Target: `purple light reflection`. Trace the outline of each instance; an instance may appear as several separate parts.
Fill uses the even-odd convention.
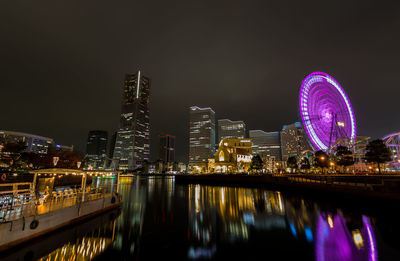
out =
[[[326,219],[321,214],[319,217],[316,229],[315,244],[315,253],[316,261],[332,261],[336,260],[353,261],[363,261],[367,260],[372,261],[377,261],[377,252],[374,233],[369,218],[363,216],[362,219],[363,225],[359,230],[362,240],[362,245],[357,246],[353,237],[352,232],[348,229],[345,218],[341,214],[333,215],[333,224],[331,227]]]

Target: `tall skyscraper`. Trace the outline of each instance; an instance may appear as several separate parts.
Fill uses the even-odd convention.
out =
[[[165,135],[159,135],[159,160],[163,161],[165,163],[171,163],[175,162],[175,136],[174,136],[167,134]]]
[[[91,168],[94,169],[104,169],[106,161],[107,146],[108,140],[108,133],[105,131],[98,130],[94,130],[89,132],[88,136],[86,154],[86,166]]]
[[[220,119],[222,120],[218,120],[218,144],[222,139],[235,138],[246,138],[246,132],[245,123],[242,121],[232,121],[228,119]]]
[[[252,149],[253,147],[253,155],[260,155],[264,159],[272,157],[277,161],[281,161],[281,150],[280,135],[279,131],[273,132],[265,132],[261,130],[249,130],[249,136],[251,139],[253,144]]]
[[[305,132],[300,122],[296,122],[289,125],[284,125],[280,134],[281,140],[281,146],[282,160],[285,161],[291,156],[298,156],[304,151],[309,150],[313,150],[309,143]]]
[[[142,166],[144,160],[149,160],[150,152],[150,143],[149,139],[150,131],[149,110],[150,86],[150,79],[142,75],[140,71],[136,74],[126,74],[125,79],[123,93],[123,97],[121,109],[120,128],[117,134],[114,152],[113,159],[119,160],[119,170],[133,170]]]
[[[210,108],[200,108],[196,106],[192,106],[189,111],[190,115],[189,130],[190,130],[189,151],[189,167],[202,171],[207,169],[208,159],[212,157],[215,150],[215,112]]]

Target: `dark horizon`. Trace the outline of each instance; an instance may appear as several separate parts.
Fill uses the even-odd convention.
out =
[[[2,3],[0,9],[0,31],[3,37],[0,46],[0,83],[3,97],[0,106],[2,122],[0,129],[25,132],[53,138],[60,144],[73,145],[85,153],[88,131],[97,129],[108,131],[110,137],[118,128],[124,77],[126,73],[135,73],[140,70],[151,79],[150,117],[151,125],[151,159],[157,156],[157,134],[166,133],[176,136],[176,161],[188,162],[188,132],[189,106],[212,107],[218,119],[244,120],[248,130],[279,131],[283,125],[298,121],[298,93],[303,78],[314,71],[323,71],[334,77],[346,91],[354,108],[358,135],[378,138],[400,129],[400,122],[393,119],[392,113],[397,111],[397,100],[400,95],[397,78],[400,73],[398,62],[400,58],[400,15],[400,3],[395,1],[338,1],[325,3],[318,1],[297,2],[241,1],[210,1],[194,2],[177,0],[169,1],[128,1],[113,3],[107,1],[55,2],[46,0],[40,3],[28,1]]]

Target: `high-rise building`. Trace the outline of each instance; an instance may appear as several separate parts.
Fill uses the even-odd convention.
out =
[[[281,148],[280,135],[279,131],[275,132],[265,132],[261,130],[249,130],[249,137],[251,138],[253,145],[253,155],[260,155],[263,160],[265,169],[269,172],[273,172],[276,170],[276,166],[281,160]]]
[[[106,162],[106,158],[108,138],[108,133],[105,131],[98,130],[94,130],[89,132],[88,136],[86,154],[86,167],[93,169],[104,169]]]
[[[192,106],[190,109],[190,117],[189,128],[190,132],[189,149],[189,167],[201,171],[206,171],[207,167],[208,160],[213,154],[215,150],[215,112],[210,108],[200,108],[196,106]]]
[[[273,157],[277,161],[281,161],[281,148],[280,135],[279,131],[273,132],[265,132],[261,130],[249,130],[249,137],[251,138],[253,145],[252,144],[253,151],[253,155],[260,155],[264,159],[268,159],[266,158]]]
[[[113,157],[114,159],[119,161],[118,165],[120,170],[133,170],[142,166],[144,160],[149,160],[150,152],[150,141],[149,137],[150,133],[149,108],[150,88],[150,79],[142,75],[140,71],[135,74],[126,74],[125,79],[123,93],[123,99],[121,109],[120,128],[117,134]]]
[[[301,155],[301,153],[305,151],[312,150],[306,134],[300,122],[296,122],[289,125],[284,125],[280,134],[281,140],[281,147],[282,159],[284,162],[287,161],[290,156],[297,156]]]
[[[175,136],[174,136],[167,134],[165,135],[159,135],[159,160],[163,161],[165,163],[171,163],[175,162]]]
[[[49,146],[52,146],[54,144],[54,140],[50,138],[40,136],[31,134],[11,131],[0,130],[0,143],[5,143],[2,145],[9,143],[18,143],[20,142],[25,144],[25,151],[28,152],[32,152],[36,153],[45,154],[48,152]]]
[[[218,120],[218,144],[222,139],[237,138],[246,138],[246,132],[245,123],[242,121],[232,121],[228,119],[220,119],[222,120]]]

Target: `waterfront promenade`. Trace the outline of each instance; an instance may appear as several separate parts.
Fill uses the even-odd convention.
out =
[[[278,190],[295,191],[314,194],[318,193],[322,193],[326,195],[336,195],[361,197],[375,199],[379,199],[400,200],[400,175],[377,175],[373,174],[365,175],[339,174],[331,175],[333,174],[278,174],[255,175],[239,174],[205,174],[195,175],[177,175],[175,179],[177,183],[219,185],[231,186],[258,187]]]

